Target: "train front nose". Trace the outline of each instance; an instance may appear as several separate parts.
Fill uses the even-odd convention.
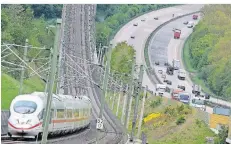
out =
[[[9,132],[11,135],[20,136],[27,137],[34,136],[38,134],[38,131],[40,124],[41,123],[35,124],[32,122],[32,119],[15,119],[15,120],[10,122],[9,120],[8,124]]]

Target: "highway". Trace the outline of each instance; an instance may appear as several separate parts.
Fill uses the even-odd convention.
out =
[[[133,45],[135,50],[136,50],[136,63],[138,64],[142,64],[146,65],[145,62],[144,53],[144,49],[146,41],[150,34],[159,26],[163,23],[172,19],[172,14],[176,15],[173,17],[179,16],[197,11],[201,10],[199,9],[204,5],[180,5],[182,6],[177,6],[169,8],[166,8],[148,13],[137,18],[133,20],[128,23],[123,27],[120,30],[116,35],[113,41],[113,43],[114,47],[116,43],[124,41],[127,41],[129,45]],[[147,85],[150,90],[155,91],[155,84],[152,83],[148,76],[146,72],[145,71],[142,84],[143,86]],[[158,16],[159,20],[154,20],[154,17]],[[138,23],[138,26],[133,26],[134,23]],[[135,39],[131,39],[130,36],[135,36]],[[145,19],[145,22],[142,22],[141,19]],[[168,95],[167,93],[167,97],[170,97],[169,93]]]
[[[167,75],[166,79],[172,81],[174,85],[168,86],[171,88],[176,89],[178,85],[182,85],[182,84],[186,86],[186,90],[184,91],[191,93],[192,91],[193,82],[191,80],[187,71],[186,73],[186,80],[178,80],[177,75],[178,71],[174,71],[174,75],[170,76],[165,73],[166,71],[166,67],[162,64],[167,61],[171,64],[173,59],[177,59],[180,60],[182,69],[185,69],[183,64],[182,55],[184,43],[188,36],[193,32],[191,28],[187,28],[187,26],[182,22],[187,21],[194,21],[196,25],[200,21],[198,20],[192,20],[192,15],[190,15],[178,19],[169,23],[165,25],[154,34],[150,42],[148,47],[149,51],[149,59],[151,63],[151,65],[155,70],[156,73],[158,73],[158,70],[163,70],[163,72]],[[230,103],[226,101],[220,100],[216,98],[210,97],[209,101],[231,107]],[[181,38],[179,39],[174,39],[172,29],[174,28],[181,29]],[[155,65],[155,61],[159,61],[161,65],[157,66]],[[212,113],[212,109],[208,107],[207,108],[207,112]],[[162,81],[163,83],[163,79],[160,74],[157,74]],[[199,18],[200,19],[201,18],[199,13],[198,12]]]

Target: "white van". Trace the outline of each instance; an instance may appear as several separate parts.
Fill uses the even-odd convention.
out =
[[[178,70],[180,67],[180,60],[178,60],[174,59],[172,62],[172,64],[175,70]]]
[[[183,69],[179,69],[178,74],[178,78],[184,80],[185,80],[186,75],[186,71]]]
[[[192,28],[194,26],[194,22],[192,21],[190,21],[187,25],[188,28]]]
[[[155,96],[163,96],[163,95],[166,90],[166,87],[168,86],[161,84],[156,84],[156,87]]]
[[[191,101],[190,105],[196,108],[198,108],[204,111],[206,110],[205,101],[205,100],[206,99],[202,98],[193,97],[191,100]]]

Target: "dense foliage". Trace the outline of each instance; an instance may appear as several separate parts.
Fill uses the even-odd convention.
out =
[[[116,47],[112,50],[111,65],[111,70],[114,71],[121,73],[128,74],[132,73],[131,72],[132,67],[132,63],[134,63],[133,57],[135,54],[135,52],[132,46],[129,45],[125,42],[120,42],[122,43],[118,43]],[[124,77],[127,78],[123,80],[127,80],[128,77]]]
[[[203,8],[203,20],[195,27],[194,31],[190,37],[189,42],[189,46],[191,61],[191,66],[199,71],[199,77],[204,80],[214,93],[221,97],[227,98],[231,96],[231,47],[230,49],[231,43],[230,39],[231,35],[231,5],[208,5]]]
[[[53,35],[49,36],[46,28],[47,24],[43,16],[37,19],[34,18],[34,14],[33,10],[29,7],[23,7],[23,5],[9,5],[6,7],[3,6],[1,10],[1,23],[2,39],[1,37],[2,42],[7,43],[13,43],[23,45],[25,44],[25,38],[29,39],[29,43],[34,46],[42,46],[46,45],[47,47],[51,47],[53,43]]]

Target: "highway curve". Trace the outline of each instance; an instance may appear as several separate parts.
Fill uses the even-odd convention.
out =
[[[202,6],[203,8],[203,5],[180,5],[182,6],[178,6],[167,8],[162,9],[148,13],[136,18],[129,22],[121,28],[114,38],[113,43],[114,47],[118,42],[127,41],[129,45],[133,45],[135,50],[136,50],[136,63],[138,64],[142,64],[147,65],[145,64],[144,51],[145,44],[147,40],[147,39],[152,32],[159,26],[165,22],[169,21],[169,20],[173,19],[172,14],[176,15],[174,17],[180,16],[183,15],[197,11],[199,11]],[[150,79],[145,71],[142,84],[143,86],[147,85],[150,90],[155,91],[155,83],[157,83],[157,80],[154,84]],[[132,35],[135,36],[135,40],[130,38]],[[154,16],[159,18],[159,20],[154,20]],[[145,18],[146,20],[142,23],[141,19]],[[138,26],[133,26],[134,23],[138,23]]]
[[[188,36],[193,32],[191,28],[186,28],[188,27],[182,23],[185,21],[194,21],[196,25],[196,22],[197,24],[199,20],[195,20],[192,19],[192,15],[189,15],[175,20],[171,22],[166,24],[157,31],[156,32],[152,37],[149,44],[148,48],[149,56],[149,60],[151,64],[152,68],[154,68],[157,75],[163,83],[163,79],[159,73],[158,75],[158,70],[162,70],[166,73],[166,67],[162,64],[167,61],[171,64],[173,59],[177,59],[181,61],[181,68],[185,69],[183,64],[182,55],[184,43]],[[179,80],[177,77],[177,72],[179,71],[174,71],[174,75],[172,76],[167,75],[166,79],[169,80],[173,82],[171,86],[168,87],[176,89],[178,84],[179,85],[184,84],[186,87],[186,91],[190,93],[192,92],[192,87],[193,83],[190,78],[189,73],[187,73],[186,80]],[[221,100],[211,97],[209,101],[231,107],[231,105],[229,102]],[[172,29],[175,28],[181,29],[181,38],[179,39],[174,39]],[[207,107],[207,112],[211,113],[213,112],[211,108]],[[157,66],[155,65],[155,61],[159,61],[161,65]],[[199,15],[199,19],[201,18],[200,13],[196,13]]]

